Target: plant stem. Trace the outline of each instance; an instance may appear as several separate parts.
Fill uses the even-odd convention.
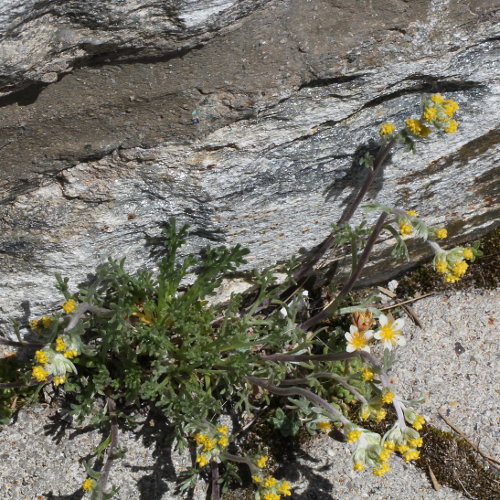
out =
[[[220,486],[218,482],[219,478],[219,464],[215,461],[210,461],[211,477],[211,500],[220,500]]]
[[[114,451],[118,444],[118,425],[115,414],[116,408],[116,403],[112,398],[108,396],[107,399],[108,411],[111,416],[111,439],[107,455],[106,461],[103,468],[101,477],[99,479],[97,487],[95,500],[103,500],[107,483],[109,478],[109,474],[114,460]]]
[[[361,394],[351,385],[347,382],[341,377],[332,373],[324,372],[320,372],[318,373],[314,373],[304,378],[288,379],[281,381],[281,386],[308,384],[311,378],[330,378],[335,380],[341,385],[350,391],[360,402],[364,404],[369,404],[365,397]]]
[[[282,388],[271,385],[266,381],[252,376],[245,377],[253,384],[257,385],[277,395],[289,396],[296,395],[302,396],[324,409],[334,417],[345,425],[349,424],[351,422],[344,417],[341,413],[326,401],[312,392],[306,389],[298,387]]]
[[[281,354],[261,355],[260,358],[265,361],[286,362],[319,361],[341,361],[351,359],[360,355],[360,352],[346,353],[338,353],[326,354],[312,355],[308,354],[302,355],[285,354]]]
[[[387,215],[384,211],[379,217],[368,240],[355,270],[351,275],[349,279],[337,296],[333,303],[298,326],[305,331],[307,331],[321,321],[322,321],[331,315],[336,310],[341,298],[345,297],[352,289],[355,283],[359,278],[363,269],[367,262],[370,254],[381,231],[382,231]]]

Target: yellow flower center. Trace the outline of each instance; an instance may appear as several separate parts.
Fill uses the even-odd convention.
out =
[[[396,331],[392,328],[392,324],[390,324],[383,326],[380,330],[380,335],[381,339],[385,341],[387,340],[394,341],[394,338],[400,333]]]
[[[350,443],[356,442],[360,437],[362,435],[362,431],[358,430],[352,430],[354,431],[350,431],[347,435],[347,441]]]
[[[360,332],[358,331],[354,333],[353,332],[352,338],[349,342],[356,350],[360,350],[368,344],[369,339],[366,339],[364,335]]]

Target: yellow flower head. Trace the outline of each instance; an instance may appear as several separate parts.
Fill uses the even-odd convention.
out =
[[[228,432],[228,427],[226,425],[222,425],[218,427],[217,426],[217,431],[222,434],[226,436],[227,436]]]
[[[48,328],[50,325],[52,321],[51,317],[43,316],[42,317],[40,321],[42,322],[44,328]]]
[[[386,417],[387,415],[387,411],[381,409],[376,412],[376,416],[375,420],[378,422],[382,422]]]
[[[36,361],[42,365],[47,364],[48,362],[48,357],[46,352],[41,350],[39,350],[35,352],[35,359],[38,360]]]
[[[449,120],[447,123],[447,127],[443,129],[445,133],[456,133],[456,132],[458,128],[458,122],[455,120]]]
[[[373,474],[376,476],[382,476],[386,474],[386,473],[390,471],[391,468],[386,462],[378,466],[373,469]]]
[[[469,248],[465,248],[464,247],[463,254],[464,259],[471,260],[474,258],[474,255],[471,249]]]
[[[383,447],[386,449],[393,451],[395,451],[396,447],[395,443],[391,441],[385,441]]]
[[[206,434],[198,433],[193,436],[193,438],[198,446],[199,445],[204,444],[207,438]]]
[[[413,423],[413,428],[418,431],[421,430],[426,421],[425,422],[425,418],[421,415],[417,415]]]
[[[291,485],[286,481],[282,481],[279,486],[278,491],[280,493],[284,496],[291,496]]]
[[[256,462],[257,467],[262,468],[266,467],[267,462],[269,458],[268,456],[261,456]]]
[[[409,119],[405,121],[406,124],[406,128],[412,133],[417,136],[422,137],[426,137],[430,134],[431,130],[430,128],[424,125],[417,119]]]
[[[361,375],[364,381],[372,381],[374,378],[374,373],[368,368],[364,368]]]
[[[435,119],[437,115],[437,109],[434,107],[425,107],[423,113],[423,117],[427,122],[432,123]]]
[[[445,99],[441,94],[434,94],[431,96],[431,100],[435,103],[442,103],[446,100]]]
[[[349,443],[353,443],[357,441],[361,436],[362,435],[362,431],[360,430],[353,430],[349,432],[348,433],[346,437]]]
[[[440,260],[436,263],[435,267],[436,271],[441,274],[443,274],[447,273],[448,269],[448,265],[446,261]]]
[[[440,229],[435,230],[435,234],[438,239],[443,239],[447,238],[448,234],[447,229],[443,228],[438,228]]]
[[[221,446],[222,448],[226,448],[228,445],[228,438],[227,436],[223,436],[218,440],[217,444]]]
[[[203,451],[206,452],[210,451],[215,447],[216,443],[217,442],[213,439],[207,438],[203,444]]]
[[[413,217],[419,217],[419,215],[416,211],[412,210],[410,210],[406,211],[407,214]]]
[[[66,359],[71,359],[75,358],[78,354],[79,353],[75,350],[68,350],[64,352],[64,357],[68,358]]]
[[[33,367],[32,372],[33,377],[39,382],[44,381],[47,379],[48,373],[43,367],[43,366],[38,365]]]
[[[446,115],[450,117],[452,117],[459,108],[459,106],[457,102],[453,100],[449,99],[450,100],[445,100],[443,104],[443,110]]]
[[[57,337],[55,341],[56,345],[55,349],[57,350],[55,351],[65,351],[66,349],[66,345],[64,341],[61,337]]]
[[[469,266],[468,266],[467,262],[463,261],[454,264],[452,271],[456,276],[462,277],[466,272]]]
[[[420,457],[420,451],[416,450],[409,450],[403,454],[403,458],[404,458],[406,462],[408,462],[412,460],[418,460]]]
[[[254,475],[251,476],[251,477],[254,482],[259,483],[262,481],[261,477]]]
[[[448,283],[455,283],[459,281],[460,279],[460,277],[455,275],[451,273],[449,273],[444,276],[444,281]]]
[[[278,495],[274,493],[270,492],[272,493],[265,493],[263,497],[264,500],[280,500],[280,495]]]
[[[69,299],[61,306],[66,314],[68,314],[72,312],[76,307],[76,301],[73,299]]]
[[[360,414],[360,418],[364,421],[368,420],[369,416],[370,418],[370,413],[371,413],[370,409],[365,407],[366,408],[363,408]]]
[[[409,224],[405,222],[401,222],[399,226],[400,234],[404,236],[409,235],[411,235],[413,232],[413,227]]]
[[[391,123],[387,122],[381,126],[379,132],[380,136],[384,137],[385,136],[391,134],[395,131],[395,126]]]
[[[39,325],[39,321],[34,319],[29,321],[29,326],[31,330],[33,330],[37,329]]]
[[[365,469],[365,465],[359,462],[358,462],[354,464],[354,470],[359,472]]]
[[[378,461],[381,463],[387,462],[390,458],[392,454],[392,450],[389,449],[385,449],[379,453],[378,457]]]
[[[410,448],[408,445],[404,444],[400,444],[397,448],[397,451],[402,454],[407,452]]]
[[[271,476],[269,476],[264,480],[263,485],[264,488],[271,488],[276,485],[277,481],[277,479]]]
[[[207,458],[203,455],[197,455],[196,460],[200,467],[205,467],[209,462]]]
[[[331,423],[327,421],[321,421],[316,424],[317,428],[322,431],[327,432],[331,430]]]
[[[413,448],[418,448],[423,446],[423,438],[419,437],[420,438],[416,438],[410,439],[407,441],[408,445],[412,447]]]
[[[95,481],[90,478],[86,478],[84,482],[83,480],[82,487],[82,489],[85,491],[91,491],[94,487],[96,483]]]
[[[386,392],[382,397],[382,402],[387,404],[391,404],[393,401],[395,396],[394,393],[389,391],[390,392]]]
[[[64,376],[55,376],[53,380],[54,385],[57,386],[61,385],[66,381],[66,377]]]

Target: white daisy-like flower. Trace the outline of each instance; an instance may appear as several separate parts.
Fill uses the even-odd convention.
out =
[[[373,336],[373,331],[369,330],[364,332],[360,332],[358,328],[354,325],[350,325],[350,332],[344,334],[347,341],[346,351],[349,352],[359,351],[363,351],[370,352],[369,342]]]
[[[402,328],[404,324],[404,320],[400,318],[396,320],[390,319],[382,313],[379,318],[380,329],[375,333],[374,338],[383,342],[384,348],[391,350],[396,345],[404,346],[406,344],[406,340],[402,335]]]

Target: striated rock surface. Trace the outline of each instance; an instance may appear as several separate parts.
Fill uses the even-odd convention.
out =
[[[489,1],[431,0],[377,0],[203,1],[13,2],[0,0],[2,105],[0,109],[0,269],[0,322],[13,315],[23,321],[60,302],[53,286],[55,271],[70,277],[73,287],[108,256],[126,255],[134,268],[150,262],[150,245],[170,216],[191,224],[196,236],[191,242],[192,250],[208,244],[242,244],[251,250],[248,269],[287,260],[302,249],[310,249],[328,235],[331,223],[337,220],[364,173],[355,161],[360,151],[376,138],[379,125],[388,120],[400,125],[410,116],[418,117],[421,94],[438,91],[460,102],[458,133],[444,137],[434,136],[419,144],[417,155],[396,151],[369,195],[380,202],[417,210],[431,222],[448,226],[451,242],[480,235],[493,227],[498,217],[499,105],[498,3]],[[67,45],[61,45],[57,33],[69,30]],[[415,247],[416,257],[429,255],[426,247]],[[384,241],[377,254],[384,255]]]

